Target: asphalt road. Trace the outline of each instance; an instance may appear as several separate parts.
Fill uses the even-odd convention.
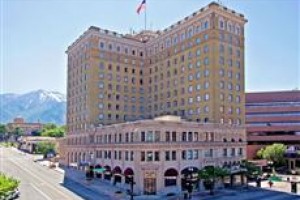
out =
[[[98,193],[73,181],[69,180],[64,180],[64,174],[50,169],[33,162],[31,157],[27,155],[10,148],[5,148],[0,146],[0,171],[12,176],[20,180],[21,182],[19,189],[21,194],[19,199],[22,200],[80,200],[84,199],[91,200],[109,200],[109,197]]]

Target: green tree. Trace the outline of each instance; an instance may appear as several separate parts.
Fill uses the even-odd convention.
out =
[[[0,135],[3,134],[5,134],[7,131],[6,126],[4,124],[0,124]]]
[[[210,194],[213,194],[214,185],[216,180],[222,179],[222,181],[225,176],[229,175],[229,171],[225,169],[220,167],[208,166],[204,168],[200,170],[199,170],[198,174],[199,178],[203,180],[204,185],[207,190],[210,190]]]
[[[22,128],[18,127],[16,127],[13,132],[13,134],[20,136],[23,135],[24,132]]]
[[[59,127],[51,128],[46,128],[46,129],[44,128],[41,134],[41,136],[50,137],[63,137],[65,134],[65,127],[63,126]]]
[[[0,199],[4,198],[4,200],[7,196],[8,192],[13,191],[18,187],[20,182],[17,180],[11,177],[9,177],[2,173],[0,173]]]
[[[243,160],[241,164],[241,166],[245,168],[246,169],[245,174],[247,178],[247,182],[251,179],[255,179],[255,181],[258,177],[258,176],[262,175],[262,171],[260,167],[257,166],[253,163],[246,160]],[[247,185],[248,187],[248,184]]]
[[[49,124],[45,124],[43,127],[44,130],[49,130],[57,128],[57,126],[56,125],[52,123],[47,123]]]
[[[281,166],[285,164],[284,154],[287,148],[284,144],[280,144],[276,143],[275,144],[269,145],[264,148],[261,149],[257,152],[257,156],[260,158],[267,159],[265,160],[271,161],[277,166]]]
[[[35,153],[41,154],[45,155],[50,152],[56,152],[56,148],[55,143],[47,141],[42,141],[44,142],[38,142],[35,147]]]

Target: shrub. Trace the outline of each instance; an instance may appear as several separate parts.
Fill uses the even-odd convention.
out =
[[[20,182],[17,180],[11,177],[9,177],[2,173],[0,173],[0,197],[3,198],[1,197],[6,197],[6,196],[10,191],[14,191],[19,185]]]

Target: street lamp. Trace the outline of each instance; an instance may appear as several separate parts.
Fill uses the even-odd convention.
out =
[[[185,198],[191,199],[191,197],[193,189],[193,168],[189,167],[188,169],[188,173],[185,176],[185,181],[186,179],[185,185],[185,189],[186,189],[188,193],[187,197],[184,198],[187,199]]]
[[[127,175],[128,181],[129,179],[130,189],[130,200],[133,200],[133,188],[134,184],[135,184],[133,175]]]

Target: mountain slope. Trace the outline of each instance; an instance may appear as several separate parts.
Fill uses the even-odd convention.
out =
[[[39,121],[42,123],[48,123],[65,124],[66,102],[66,96],[58,92],[47,91],[43,90],[38,90],[23,94],[10,94],[12,93],[4,94],[0,94],[0,123],[6,123],[11,122],[15,117],[20,116],[24,118],[28,122],[35,122]]]

